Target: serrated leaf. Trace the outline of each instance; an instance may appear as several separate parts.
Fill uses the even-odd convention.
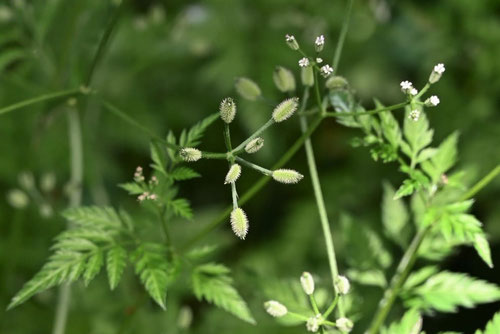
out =
[[[347,277],[352,281],[362,285],[383,287],[381,288],[387,287],[387,281],[385,277],[383,271],[375,269],[371,270],[359,270],[351,269],[347,271]]]
[[[482,233],[479,233],[475,234],[474,239],[472,243],[478,254],[483,260],[490,268],[493,268],[493,264],[491,256],[491,252],[489,244],[484,234]]]
[[[194,248],[186,254],[186,258],[187,257],[192,260],[196,260],[202,258],[211,254],[219,247],[215,245],[206,245],[204,246]]]
[[[405,304],[409,307],[413,307],[426,312],[436,311],[443,312],[456,312],[459,306],[470,308],[475,306],[476,304],[493,302],[500,299],[500,291],[499,287],[491,283],[473,278],[465,274],[443,271],[431,277],[423,284],[411,290],[409,298],[405,300]]]
[[[249,323],[254,324],[256,323],[246,303],[232,285],[232,279],[227,275],[231,272],[226,266],[210,263],[196,267],[192,272],[193,290],[195,295],[199,300],[204,299],[208,302],[213,304],[225,310],[239,318]]]
[[[416,185],[413,179],[406,179],[398,189],[396,193],[394,195],[392,199],[397,200],[403,197],[413,194],[416,189]]]
[[[126,266],[127,255],[127,251],[123,247],[119,245],[113,245],[107,253],[106,266],[108,277],[109,285],[111,290],[115,289],[121,279],[124,269]]]
[[[103,265],[103,255],[102,251],[99,249],[95,251],[93,255],[91,255],[87,262],[85,271],[83,275],[84,283],[87,286],[95,277],[100,271]]]
[[[174,214],[174,215],[183,217],[187,219],[192,219],[193,215],[191,207],[189,203],[190,202],[183,198],[179,198],[167,202],[167,206],[170,211],[171,209]]]
[[[384,136],[393,148],[398,148],[402,139],[402,134],[398,122],[390,111],[380,112],[379,115],[381,121],[380,123],[382,130]]]
[[[418,120],[414,121],[408,117],[411,110],[407,107],[404,121],[403,132],[404,136],[406,139],[409,147],[404,147],[403,152],[409,156],[412,162],[416,162],[417,157],[420,151],[426,147],[432,142],[433,134],[433,130],[429,128],[429,123],[427,118],[421,107],[416,108],[420,110],[420,116]]]
[[[153,162],[151,165],[151,167],[160,173],[166,176],[167,176],[166,167],[167,162],[166,161],[165,153],[163,147],[159,143],[155,142],[151,142],[150,145],[151,158]]]
[[[131,195],[137,195],[141,194],[147,190],[142,187],[142,186],[134,182],[130,182],[128,183],[118,184],[119,187],[125,190]]]
[[[421,333],[422,323],[422,318],[420,314],[415,310],[413,309],[406,312],[401,320],[397,322],[392,323],[388,329],[382,329],[381,334],[417,334]]]
[[[182,166],[183,167],[178,167],[173,170],[169,175],[172,179],[176,181],[180,181],[187,180],[195,178],[202,176],[191,168]]]
[[[182,133],[179,140],[180,146],[185,147],[195,147],[199,145],[206,129],[216,120],[219,118],[219,113],[214,113],[197,123],[186,132]]]
[[[485,329],[483,330],[485,331],[478,330],[474,333],[477,334],[496,334],[500,333],[500,312],[499,312],[494,315],[494,316],[487,324]]]
[[[435,266],[428,266],[420,269],[410,274],[404,285],[403,289],[411,289],[424,282],[430,277],[438,272],[438,268]]]
[[[443,141],[435,153],[430,160],[422,164],[422,167],[426,173],[430,176],[433,182],[437,182],[441,176],[443,174],[449,170],[456,163],[457,157],[457,151],[458,133],[454,132]]]
[[[382,220],[385,230],[386,235],[401,246],[404,246],[408,244],[409,235],[407,225],[409,218],[405,203],[400,199],[394,199],[395,195],[395,189],[388,183],[383,183],[384,191],[382,203]]]
[[[79,225],[86,226],[92,226],[106,228],[117,228],[121,227],[121,220],[117,212],[111,207],[106,207],[91,206],[85,207],[71,208],[63,211],[62,215],[67,219]]]

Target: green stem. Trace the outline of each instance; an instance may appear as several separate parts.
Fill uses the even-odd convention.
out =
[[[207,159],[217,159],[226,160],[228,157],[227,153],[218,153],[212,152],[202,151],[202,158]]]
[[[225,123],[224,126],[224,138],[226,147],[228,152],[230,152],[232,151],[232,147],[230,133],[229,124]]]
[[[309,295],[309,297],[310,303],[312,307],[314,312],[316,313],[314,314],[319,314],[321,313],[319,309],[316,301],[313,294]]]
[[[418,94],[414,97],[413,96],[413,100],[417,100],[418,99],[429,89],[431,84],[430,83],[426,83],[426,84]]]
[[[235,160],[246,166],[256,170],[267,176],[271,176],[272,175],[272,171],[264,168],[260,166],[248,161],[241,158],[237,156],[236,158],[235,156]]]
[[[76,109],[70,109],[68,112],[68,125],[70,152],[70,168],[71,172],[70,185],[70,190],[69,207],[77,207],[81,205],[83,174],[83,152],[81,130],[80,122],[78,113]],[[54,334],[63,334],[65,331],[71,295],[70,284],[66,283],[60,287],[58,297],[54,322],[54,326],[52,332]]]
[[[47,94],[45,94],[29,99],[21,101],[0,109],[0,115],[26,107],[32,105],[43,102],[54,100],[79,94],[81,93],[79,89],[69,89]]]
[[[244,148],[249,142],[257,137],[268,128],[275,123],[273,119],[273,117],[269,120],[255,132],[243,142],[230,152],[233,154],[237,154],[244,150]]]
[[[340,297],[339,293],[338,295],[337,293],[334,299],[330,305],[327,310],[323,315],[324,319],[327,319],[330,314],[332,313],[335,308]]]
[[[344,19],[341,30],[339,38],[337,43],[335,52],[332,64],[333,70],[333,75],[335,75],[337,71],[337,68],[339,63],[343,48],[348,29],[350,23],[350,19],[354,0],[349,0],[346,13],[344,17]]]
[[[499,174],[500,174],[500,165],[498,165],[480,180],[463,195],[460,199],[461,201],[466,200],[471,198],[481,190],[488,184]]]
[[[335,283],[338,279],[338,269],[335,252],[330,226],[326,210],[326,206],[324,201],[316,165],[314,153],[310,138],[307,138],[304,143],[308,165],[315,197],[319,215],[327,252],[333,288],[336,294],[339,294],[335,287]],[[306,116],[300,116],[300,123],[302,134],[306,133],[308,126]],[[345,316],[343,305],[340,301],[338,305],[338,312],[341,317]],[[304,110],[308,96],[308,88],[304,92],[302,110]],[[319,99],[317,103],[321,103],[321,99]],[[320,105],[318,107],[323,108]]]
[[[409,104],[409,102],[404,102],[385,107],[375,109],[361,112],[326,112],[325,115],[327,117],[337,117],[356,116],[371,115],[381,113],[381,112],[394,110],[402,108]]]

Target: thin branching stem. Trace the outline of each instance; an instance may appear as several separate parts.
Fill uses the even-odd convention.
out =
[[[239,162],[244,165],[255,170],[256,170],[265,175],[268,176],[272,175],[272,171],[255,164],[244,159],[240,157],[236,156],[235,159],[238,163]]]
[[[275,123],[273,119],[274,118],[271,118],[262,126],[249,137],[243,142],[231,151],[232,154],[237,154],[243,151],[245,146],[251,141],[256,138],[268,128]]]
[[[0,115],[14,111],[33,105],[44,102],[46,102],[69,97],[80,94],[82,92],[78,89],[67,89],[69,90],[64,90],[56,92],[45,94],[29,99],[18,102],[2,108],[0,110]]]
[[[337,70],[342,52],[348,29],[350,23],[350,19],[354,0],[348,0],[347,10],[345,15],[340,34],[336,47],[332,64],[333,69],[334,73],[335,74]]]
[[[337,117],[356,116],[360,116],[377,114],[386,111],[390,111],[399,109],[404,107],[410,103],[408,102],[403,102],[401,103],[400,103],[389,106],[361,112],[326,112],[325,115],[327,117]]]

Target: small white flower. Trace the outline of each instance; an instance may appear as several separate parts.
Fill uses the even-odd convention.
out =
[[[323,66],[320,69],[320,71],[323,77],[327,77],[331,74],[333,73],[333,68],[329,65],[328,64]]]
[[[320,326],[323,320],[321,314],[317,314],[316,316],[312,317],[309,318],[306,323],[306,329],[311,332],[316,332],[319,330],[319,326]]]
[[[439,74],[443,74],[445,72],[445,68],[444,64],[440,63],[434,66],[434,72],[438,73]]]
[[[297,50],[299,49],[299,45],[298,43],[293,35],[288,35],[288,34],[285,36],[286,42],[291,49],[293,50]]]
[[[308,58],[305,57],[301,59],[300,58],[299,63],[298,61],[300,67],[308,67],[310,63]]]
[[[418,94],[418,90],[416,88],[412,88],[410,91],[410,93],[412,96],[416,96]]]
[[[353,327],[353,323],[350,319],[346,318],[343,317],[336,320],[336,327],[343,332],[349,332],[351,331]]]
[[[152,194],[148,196],[148,199],[153,200],[157,200],[158,196],[156,194]]]
[[[312,276],[309,272],[303,272],[303,273],[300,278],[300,282],[304,292],[308,295],[312,295],[314,293],[315,285],[314,280]]]
[[[286,40],[286,42],[293,42],[295,39],[296,38],[292,35],[286,34],[285,38]]]
[[[316,57],[316,63],[320,64],[321,63],[323,62],[323,59],[318,57],[317,59]]]
[[[413,87],[413,84],[409,81],[403,81],[400,83],[401,89],[404,93],[406,93],[410,92]]]
[[[425,101],[425,105],[429,107],[433,107],[437,106],[440,102],[440,100],[437,96],[433,95]]]
[[[350,283],[348,279],[345,276],[339,275],[336,284],[336,288],[339,294],[344,295],[345,295],[349,292],[350,288]]]
[[[418,120],[420,116],[420,111],[416,109],[410,112],[408,117],[412,120],[414,121],[418,121]]]
[[[146,192],[142,193],[142,194],[138,196],[138,201],[141,202],[149,198],[149,192]]]
[[[264,303],[264,307],[265,307],[267,313],[274,317],[280,317],[285,316],[288,312],[287,307],[282,304],[276,301],[272,300],[271,300]]]
[[[323,46],[325,42],[324,35],[319,35],[321,36],[316,37],[315,41],[315,45],[318,46]]]

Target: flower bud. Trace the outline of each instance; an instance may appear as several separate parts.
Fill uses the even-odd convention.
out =
[[[325,41],[323,35],[319,35],[315,40],[315,48],[316,52],[321,52],[323,50]]]
[[[201,151],[195,148],[191,148],[187,147],[186,148],[182,148],[180,151],[180,155],[183,160],[189,162],[194,162],[202,158],[202,154]]]
[[[33,189],[35,186],[35,179],[32,173],[27,171],[23,171],[25,172],[21,172],[18,176],[18,181],[22,188],[26,189],[27,190]]]
[[[327,78],[331,74],[333,73],[333,68],[329,65],[328,64],[323,66],[320,69],[320,73],[323,77]]]
[[[343,317],[336,320],[336,326],[340,331],[345,332],[349,332],[351,331],[353,327],[353,323],[350,319],[346,318]]]
[[[302,286],[303,291],[308,295],[312,295],[314,292],[315,287],[314,280],[312,276],[309,272],[303,272],[303,273],[300,278],[300,282]]]
[[[413,84],[409,81],[406,80],[401,82],[400,85],[402,92],[406,94],[410,94],[410,93],[413,88]]]
[[[29,203],[29,198],[26,193],[19,189],[12,189],[14,190],[10,190],[7,194],[7,200],[9,204],[13,207],[17,209],[22,209],[26,207]]]
[[[310,332],[316,332],[319,330],[319,326],[320,326],[323,320],[321,314],[317,314],[316,316],[312,317],[309,318],[306,323],[306,329]]]
[[[288,312],[287,307],[282,304],[276,301],[272,300],[264,302],[264,305],[266,312],[272,316],[277,318],[285,316]]]
[[[288,33],[285,37],[287,45],[293,50],[297,50],[299,49],[299,45],[294,36],[292,35],[288,35]]]
[[[287,99],[286,99],[276,106],[273,112],[272,117],[276,123],[281,122],[287,119],[292,116],[297,109],[298,107],[299,98],[295,97]]]
[[[240,237],[239,238],[244,240],[247,234],[248,230],[248,226],[249,226],[247,217],[244,211],[240,208],[236,208],[231,212],[230,219],[232,229],[236,236]]]
[[[274,71],[273,74],[273,80],[277,88],[282,92],[290,92],[295,91],[296,87],[295,79],[292,72],[289,70],[281,66],[277,66]]]
[[[409,112],[411,113],[408,114],[408,118],[416,122],[417,121],[419,120],[420,115],[420,111],[416,109]]]
[[[294,170],[288,169],[279,169],[272,172],[272,178],[276,181],[281,183],[290,184],[298,183],[303,177],[304,176]]]
[[[250,154],[255,153],[261,149],[263,147],[264,143],[264,139],[260,137],[257,137],[249,142],[245,147],[245,151]]]
[[[252,100],[253,101],[258,99],[261,95],[261,91],[258,85],[253,81],[249,79],[244,77],[241,77],[236,80],[235,86],[238,93],[239,94],[244,98],[248,100]]]
[[[238,164],[233,164],[230,168],[225,178],[225,180],[224,184],[233,183],[240,177],[241,173],[241,166]]]
[[[227,124],[231,123],[234,119],[236,112],[236,105],[232,98],[228,97],[223,100],[222,101],[219,108],[220,114],[221,119]]]
[[[428,107],[433,107],[437,106],[440,102],[440,99],[436,96],[434,95],[425,100],[424,104]]]
[[[344,77],[340,76],[333,76],[328,78],[325,84],[327,88],[331,90],[338,89],[342,89],[348,86],[348,82],[347,81]]]
[[[349,292],[350,288],[350,283],[348,279],[345,276],[339,275],[336,281],[335,286],[335,287],[337,291],[340,295],[345,295]]]
[[[313,68],[310,66],[306,66],[308,67],[302,67],[301,70],[301,80],[303,85],[305,86],[309,86],[309,87],[314,85],[314,79]]]
[[[429,83],[433,84],[439,81],[442,75],[445,71],[445,67],[444,64],[440,63],[435,66],[434,67],[429,78]]]

